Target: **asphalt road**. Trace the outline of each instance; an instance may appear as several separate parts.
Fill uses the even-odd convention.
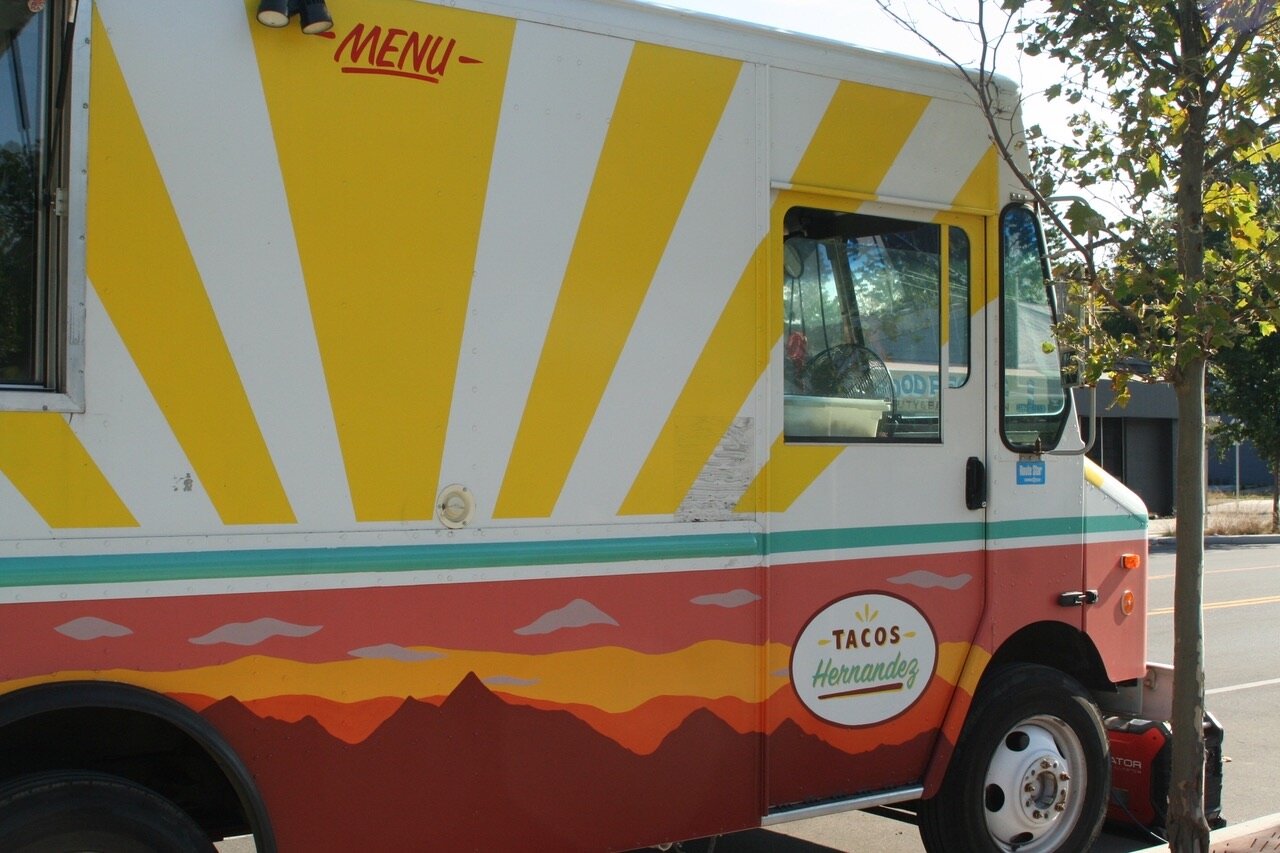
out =
[[[1210,543],[1205,556],[1205,603],[1206,707],[1221,721],[1226,733],[1224,749],[1226,760],[1222,815],[1233,825],[1280,811],[1280,797],[1276,793],[1280,752],[1275,733],[1280,731],[1280,622],[1280,544],[1261,544],[1246,539]],[[914,826],[859,811],[788,824],[771,830],[755,830],[718,838],[714,853],[919,853],[923,850]],[[1171,545],[1151,548],[1148,660],[1171,662],[1173,645],[1174,552]],[[1155,838],[1107,833],[1091,853],[1129,853],[1151,847]],[[253,853],[253,843],[243,838],[218,845],[226,853]],[[690,845],[689,850],[706,850],[705,845]]]

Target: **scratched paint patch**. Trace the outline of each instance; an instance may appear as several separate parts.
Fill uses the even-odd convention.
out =
[[[814,615],[803,629],[794,646],[791,661],[791,682],[803,705],[820,718],[836,725],[855,727],[879,723],[902,714],[923,695],[934,673],[938,649],[934,633],[925,615],[904,599],[884,594],[855,594],[835,601]]]
[[[754,419],[747,417],[740,417],[733,420],[678,508],[675,516],[682,521],[700,521],[729,520],[734,518],[734,509],[753,479]]]

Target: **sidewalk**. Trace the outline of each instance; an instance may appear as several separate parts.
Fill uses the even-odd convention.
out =
[[[1233,826],[1229,826],[1212,832],[1210,838],[1210,853],[1240,853],[1245,850],[1251,853],[1275,853],[1280,850],[1280,814],[1274,814]],[[1144,849],[1137,853],[1157,853],[1170,850],[1167,844]]]
[[[1211,835],[1210,853],[1280,853],[1280,813],[1215,830]],[[1271,499],[1243,499],[1238,504],[1234,501],[1216,503],[1208,508],[1210,519],[1217,520],[1243,514],[1270,514]],[[1151,519],[1149,526],[1149,535],[1153,542],[1162,540],[1172,543],[1176,535],[1176,519]],[[1243,542],[1280,542],[1280,536],[1267,535],[1229,536],[1207,536],[1206,541],[1226,544],[1237,539]],[[1144,850],[1139,853],[1166,853],[1169,849],[1168,845],[1159,845]]]

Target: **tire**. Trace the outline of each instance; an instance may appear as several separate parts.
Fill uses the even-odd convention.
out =
[[[939,792],[920,804],[919,829],[925,848],[931,853],[1049,853],[1055,851],[1074,853],[1090,849],[1101,829],[1110,791],[1110,750],[1098,710],[1079,683],[1059,671],[1043,666],[1019,664],[993,671],[974,702]]]
[[[22,777],[0,788],[0,849],[9,853],[65,853],[70,850],[97,853],[212,853],[215,847],[196,823],[172,802],[158,794],[127,779],[99,773],[83,772],[51,772]]]

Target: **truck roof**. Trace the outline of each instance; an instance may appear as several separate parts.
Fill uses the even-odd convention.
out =
[[[887,50],[853,44],[645,0],[457,0],[449,5],[518,17],[539,22],[681,48],[824,76],[853,80],[938,97],[969,100],[971,90],[953,65],[945,62],[904,55]],[[1016,93],[1016,83],[1001,74],[992,77],[1001,92]]]

